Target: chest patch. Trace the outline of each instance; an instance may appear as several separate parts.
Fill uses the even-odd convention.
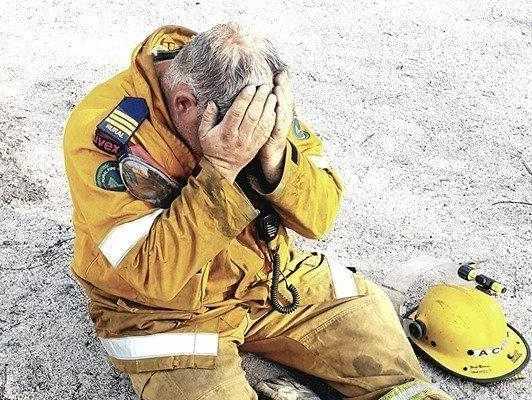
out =
[[[302,129],[302,128],[297,118],[294,118],[292,124],[292,129],[295,137],[300,140],[306,140],[310,138],[310,133]]]
[[[97,186],[105,190],[120,192],[125,191],[126,188],[120,175],[119,169],[118,162],[114,161],[106,161],[99,166],[96,172],[95,177],[95,181]]]

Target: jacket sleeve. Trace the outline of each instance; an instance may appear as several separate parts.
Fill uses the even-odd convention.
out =
[[[122,277],[140,291],[150,297],[169,300],[176,296],[184,285],[235,238],[258,214],[244,194],[234,185],[218,174],[208,161],[202,159],[200,173],[195,177],[191,177],[179,196],[174,200],[169,209],[153,211],[158,215],[145,238],[139,244],[137,248],[133,248],[130,256],[123,259],[120,264],[120,273]]]
[[[136,199],[127,193],[103,189],[95,183],[95,173],[98,167],[114,158],[96,149],[86,137],[92,136],[85,127],[74,122],[67,124],[65,136],[65,162],[74,208],[74,223],[77,235],[89,236],[94,246],[106,259],[110,270],[115,272],[138,292],[141,296],[166,301],[175,297],[187,282],[221,251],[259,214],[240,189],[221,176],[207,160],[200,161],[200,172],[195,176],[191,176],[180,194],[167,209],[154,209],[144,202]]]
[[[269,192],[254,185],[256,190],[272,204],[281,216],[285,226],[310,239],[317,239],[325,235],[331,228],[338,212],[341,203],[343,188],[342,184],[338,176],[330,167],[323,149],[323,144],[318,136],[306,125],[294,118],[286,149],[282,178],[274,190]]]

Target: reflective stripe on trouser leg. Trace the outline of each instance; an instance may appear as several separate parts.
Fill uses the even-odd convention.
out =
[[[415,380],[398,386],[384,396],[379,399],[382,400],[420,400],[429,399],[452,400],[452,398],[439,389],[425,382],[417,380]]]
[[[116,338],[100,338],[102,344],[109,356],[113,357],[120,360],[131,360],[182,355],[201,355],[216,356],[218,353],[218,334],[212,333],[163,333],[144,336],[135,336]]]

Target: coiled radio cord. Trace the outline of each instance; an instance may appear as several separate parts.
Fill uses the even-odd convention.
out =
[[[300,295],[296,287],[292,284],[288,285],[286,280],[283,276],[287,290],[291,293],[292,297],[292,301],[290,304],[286,305],[281,304],[279,300],[279,294],[278,287],[281,273],[280,264],[280,258],[278,250],[271,250],[269,246],[268,246],[272,260],[272,281],[270,294],[271,300],[272,305],[274,309],[283,314],[287,314],[291,313],[296,310],[299,306],[300,302]]]
[[[279,251],[274,246],[273,242],[277,235],[280,223],[280,219],[277,213],[271,209],[262,211],[256,221],[256,227],[260,239],[266,242],[272,265],[272,281],[270,291],[271,304],[275,310],[283,314],[288,314],[293,312],[299,307],[300,301],[300,295],[296,287],[292,284],[288,285],[286,278],[283,276],[286,287],[292,296],[292,302],[287,305],[283,305],[279,300],[279,293],[278,288],[281,275],[282,275]]]

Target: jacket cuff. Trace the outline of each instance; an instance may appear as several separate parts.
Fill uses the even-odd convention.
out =
[[[294,145],[288,141],[285,152],[282,175],[280,180],[276,187],[272,190],[268,190],[266,184],[261,184],[256,180],[252,180],[251,183],[254,190],[259,194],[268,200],[274,203],[279,201],[287,194],[287,190],[291,187],[295,179],[297,179],[299,166],[299,161],[300,155]]]
[[[231,238],[235,237],[251,222],[258,216],[259,210],[255,209],[250,201],[236,183],[232,183],[221,175],[207,159],[201,159],[199,163],[200,171],[194,179],[205,194],[208,200],[209,212],[212,217],[217,223],[224,235]]]

